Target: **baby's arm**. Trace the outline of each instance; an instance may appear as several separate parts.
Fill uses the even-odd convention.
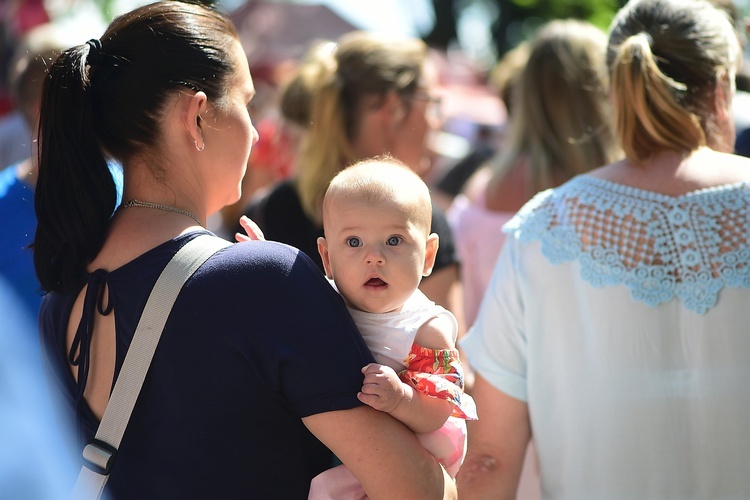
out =
[[[453,411],[453,404],[448,401],[427,396],[402,381],[394,370],[387,366],[371,363],[362,369],[365,376],[362,391],[357,395],[361,401],[376,409],[386,412],[406,425],[415,432],[421,433],[434,431],[442,426]],[[452,337],[452,323],[447,317],[439,316],[428,321],[421,326],[415,338],[415,343],[430,349],[455,349]]]

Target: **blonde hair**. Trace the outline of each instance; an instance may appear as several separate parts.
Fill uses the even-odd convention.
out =
[[[611,74],[611,87],[618,138],[627,157],[636,164],[645,163],[654,153],[664,150],[691,151],[705,145],[718,134],[713,115],[713,98],[717,85],[725,78],[733,80],[738,61],[739,43],[733,27],[725,13],[703,0],[692,0],[689,6],[686,1],[660,0],[636,0],[629,3],[616,16],[611,25],[608,52],[608,64]]]
[[[326,50],[318,49],[303,62],[297,75],[287,86],[281,98],[293,99],[287,102],[297,104],[282,109],[285,115],[306,126],[306,132],[301,143],[295,180],[303,210],[310,219],[320,221],[320,204],[329,183],[337,172],[356,160],[351,147],[352,140],[357,137],[361,118],[368,98],[382,96],[392,91],[404,97],[407,106],[409,96],[415,92],[422,76],[423,66],[427,58],[427,47],[420,39],[396,38],[359,31],[345,35],[335,44],[328,45]]]
[[[530,42],[528,59],[517,81],[517,88],[514,92],[513,113],[506,147],[490,162],[497,176],[502,176],[522,159],[527,159],[530,172],[531,193],[552,187],[560,181],[614,160],[620,154],[612,128],[611,109],[607,99],[606,35],[590,23],[571,19],[552,21],[543,26]]]
[[[323,201],[323,211],[324,219],[331,217],[330,206],[333,200],[363,201],[369,204],[387,203],[392,205],[407,216],[407,218],[428,235],[431,228],[432,208],[429,188],[421,178],[406,165],[391,157],[383,156],[360,161],[341,171],[331,180]]]
[[[528,60],[530,49],[530,43],[527,41],[523,41],[507,52],[503,56],[493,69],[488,80],[488,85],[494,90],[504,103],[509,116],[513,114],[513,96],[519,84],[520,76]]]

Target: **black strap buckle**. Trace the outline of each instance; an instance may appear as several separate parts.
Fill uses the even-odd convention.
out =
[[[91,470],[101,475],[109,475],[117,453],[117,449],[104,441],[94,438],[85,446],[82,454],[85,466]]]

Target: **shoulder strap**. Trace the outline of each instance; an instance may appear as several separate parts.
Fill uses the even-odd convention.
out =
[[[151,292],[130,345],[95,437],[83,450],[84,463],[73,491],[72,498],[77,499],[99,498],[107,481],[116,454],[169,314],[184,283],[215,252],[232,244],[228,241],[209,235],[202,235],[193,239],[180,249],[163,270]]]

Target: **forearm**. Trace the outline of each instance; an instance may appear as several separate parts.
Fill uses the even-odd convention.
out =
[[[467,422],[468,445],[466,458],[457,476],[457,481],[462,500],[515,498],[526,451],[531,435],[528,407],[525,402],[515,399],[496,389],[478,374],[476,381],[474,395],[479,416],[478,420]]]
[[[451,414],[453,409],[453,404],[448,401],[428,396],[421,393],[409,385],[402,382],[404,393],[400,403],[389,414],[410,428],[413,432],[420,433],[430,432],[440,428]]]
[[[458,485],[462,500],[479,500],[483,499],[504,500],[515,500],[520,473],[515,465],[500,459],[496,456],[470,450],[467,455],[459,471],[457,478]]]
[[[303,421],[310,431],[336,454],[355,476],[366,491],[370,499],[418,498],[457,499],[456,485],[435,458],[421,446],[412,432],[387,414],[362,405],[350,410],[336,411],[305,417]]]

